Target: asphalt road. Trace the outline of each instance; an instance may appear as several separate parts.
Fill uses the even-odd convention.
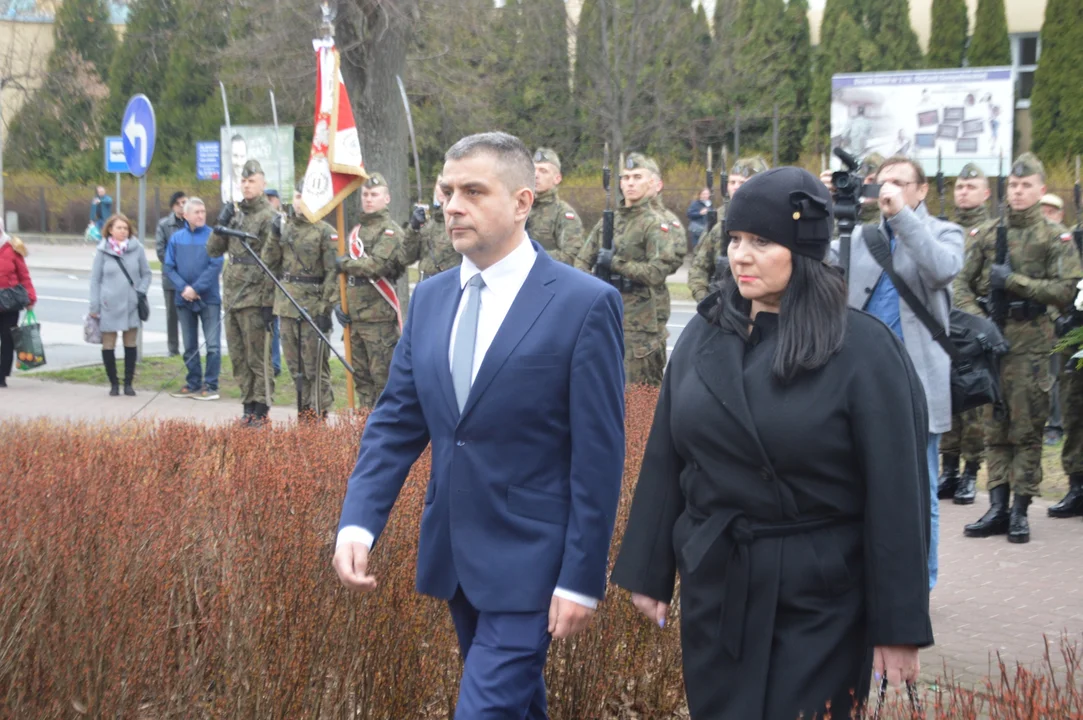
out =
[[[33,278],[39,301],[35,311],[42,328],[42,334],[46,350],[47,370],[100,362],[100,346],[86,344],[83,339],[83,319],[89,307],[89,273],[38,269],[34,271]],[[143,354],[147,356],[164,355],[168,353],[164,305],[159,276],[156,275],[148,296],[151,306],[151,316],[142,329]],[[675,302],[668,327],[670,334],[667,347],[671,351],[684,326],[694,314],[695,307],[693,303]],[[337,327],[331,337],[338,349],[342,351],[341,332]],[[226,345],[223,331],[222,344]]]

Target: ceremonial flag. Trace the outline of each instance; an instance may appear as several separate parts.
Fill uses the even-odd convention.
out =
[[[401,308],[393,283],[384,278],[378,278],[370,281],[373,286],[395,311],[397,318],[400,334],[403,327]],[[348,250],[351,258],[358,259],[365,256],[364,244],[359,236],[360,226],[355,226],[349,236]],[[387,230],[386,233],[394,235],[393,231]]]

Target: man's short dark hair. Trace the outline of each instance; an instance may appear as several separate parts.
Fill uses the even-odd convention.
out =
[[[517,137],[500,131],[475,134],[465,137],[454,144],[445,154],[445,161],[460,160],[482,153],[488,154],[500,164],[500,174],[509,190],[513,192],[525,187],[534,192],[535,186],[534,163],[532,155],[524,143]]]
[[[172,208],[178,201],[186,198],[187,196],[184,191],[175,191],[171,196],[169,206]]]
[[[896,155],[884,160],[877,171],[877,177],[882,173],[885,168],[895,165],[909,165],[914,171],[916,180],[919,186],[927,184],[928,180],[924,170],[920,163],[912,158],[902,155]]]

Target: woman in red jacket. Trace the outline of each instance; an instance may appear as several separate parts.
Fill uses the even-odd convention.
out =
[[[29,298],[28,308],[36,304],[36,294],[24,259],[28,251],[22,241],[6,233],[0,220],[0,289],[10,288],[21,285],[26,291]],[[11,373],[14,351],[14,342],[11,331],[18,323],[20,309],[0,311],[0,388],[7,387],[6,379]]]

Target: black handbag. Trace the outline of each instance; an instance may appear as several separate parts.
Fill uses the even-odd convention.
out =
[[[20,311],[29,305],[29,296],[28,292],[23,285],[19,284],[9,288],[0,289],[0,312],[11,312]]]
[[[956,414],[989,404],[998,409],[1004,408],[1000,387],[1000,359],[1011,348],[999,329],[991,320],[953,308],[949,315],[950,334],[944,327],[920,301],[894,270],[889,243],[878,226],[867,224],[862,226],[862,235],[873,257],[888,276],[898,293],[951,359],[951,374],[950,378],[952,413]]]
[[[137,298],[137,307],[138,315],[141,321],[145,322],[149,319],[150,313],[150,307],[146,294],[136,290]],[[119,256],[113,256],[134,291],[135,285],[122,260]]]

